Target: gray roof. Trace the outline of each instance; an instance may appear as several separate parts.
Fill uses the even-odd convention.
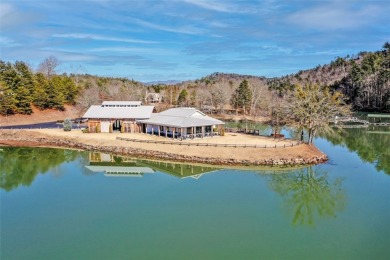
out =
[[[107,105],[118,105],[135,106],[140,106],[142,102],[140,101],[103,101],[102,105],[106,106]]]
[[[109,174],[112,173],[124,173],[122,174],[129,173],[141,174],[146,173],[152,173],[156,172],[152,169],[148,167],[135,167],[115,166],[97,166],[87,165],[89,166],[84,166],[88,169],[93,172],[104,172]]]
[[[92,105],[87,111],[82,118],[93,118],[112,119],[116,118],[131,119],[143,119],[150,118],[153,110],[154,106],[127,107],[103,107],[99,105]]]
[[[143,120],[138,120],[138,122],[157,125],[173,127],[194,127],[199,126],[220,125],[225,123],[206,115],[200,111],[194,108],[172,108],[157,114],[152,114],[151,118]]]

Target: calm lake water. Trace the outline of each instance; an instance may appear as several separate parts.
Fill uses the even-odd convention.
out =
[[[367,129],[351,129],[316,138],[316,145],[330,157],[330,161],[325,164],[299,169],[277,170],[225,169],[203,166],[164,163],[145,160],[134,160],[102,154],[55,149],[31,148],[2,148],[0,155],[1,189],[1,259],[249,259],[390,259],[390,128],[372,128]]]

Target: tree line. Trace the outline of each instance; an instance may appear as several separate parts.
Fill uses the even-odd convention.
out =
[[[159,93],[163,98],[163,104],[157,104],[157,111],[174,106],[192,106],[209,113],[232,114],[241,115],[253,120],[261,116],[268,117],[274,129],[274,134],[278,134],[281,126],[285,124],[293,125],[302,131],[302,140],[304,130],[308,133],[307,141],[311,142],[320,129],[325,129],[330,119],[336,116],[348,114],[351,107],[355,110],[390,112],[390,43],[385,43],[381,51],[360,53],[354,56],[338,57],[329,64],[317,67],[313,69],[282,77],[269,79],[262,77],[232,74],[216,73],[194,81],[188,81],[170,85],[159,84],[147,86],[140,82],[123,78],[98,77],[85,74],[55,75],[55,69],[59,62],[53,57],[46,59],[39,67],[38,72],[34,73],[25,63],[20,61],[13,63],[0,62],[0,114],[7,115],[18,113],[28,114],[32,112],[31,103],[41,109],[51,108],[63,110],[65,104],[78,105],[84,111],[91,105],[99,104],[104,100],[140,100],[146,103],[148,93]]]
[[[347,103],[352,105],[353,110],[357,111],[390,112],[390,43],[386,42],[380,51],[372,52],[362,52],[357,55],[343,57],[338,57],[329,64],[321,66],[320,65],[313,69],[305,71],[299,71],[298,73],[268,80],[268,84],[273,90],[277,91],[281,94],[297,85],[312,84],[324,85],[328,86],[334,90],[340,91],[346,98]]]
[[[74,105],[77,96],[79,92],[79,88],[71,78],[65,74],[63,75],[55,75],[55,69],[58,64],[57,60],[53,57],[49,57],[40,64],[38,72],[34,73],[32,69],[23,61],[17,61],[13,63],[0,60],[0,115],[25,114],[32,114],[32,104],[41,109],[53,109],[64,110],[65,104],[69,104]]]

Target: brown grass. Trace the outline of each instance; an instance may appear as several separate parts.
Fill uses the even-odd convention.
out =
[[[59,120],[63,120],[66,118],[76,118],[82,116],[83,112],[74,106],[66,105],[65,107],[65,111],[53,110],[55,109],[40,110],[33,106],[33,114],[29,115],[25,115],[19,114],[8,116],[0,116],[0,126],[23,125],[40,123],[51,122]]]

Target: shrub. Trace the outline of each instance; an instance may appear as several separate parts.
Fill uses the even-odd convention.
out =
[[[89,129],[87,128],[81,130],[83,131],[81,132],[85,133],[89,133]]]
[[[96,125],[96,133],[100,133],[101,131],[100,123]]]
[[[72,127],[72,123],[70,119],[68,118],[64,120],[63,125],[63,130],[66,131],[71,131]]]

